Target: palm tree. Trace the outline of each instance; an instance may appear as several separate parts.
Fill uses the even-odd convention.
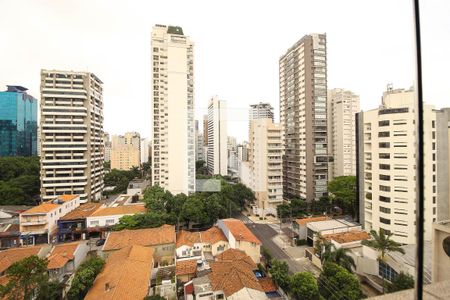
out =
[[[385,263],[385,258],[387,253],[392,252],[397,252],[405,254],[405,249],[401,248],[401,244],[390,239],[393,234],[391,233],[386,233],[385,230],[380,228],[378,233],[374,230],[370,230],[371,240],[362,240],[362,244],[372,248],[379,252],[378,261]],[[385,281],[383,276],[383,294],[384,290]]]
[[[350,249],[344,248],[342,247],[337,249],[333,244],[329,243],[328,243],[324,245],[324,250],[322,254],[321,259],[322,265],[326,262],[332,262],[337,264],[348,270],[350,272],[352,272],[352,268],[356,270],[356,265],[354,259],[349,255]]]

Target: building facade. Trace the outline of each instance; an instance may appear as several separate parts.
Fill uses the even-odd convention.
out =
[[[44,200],[48,200],[63,194],[78,194],[82,203],[92,200],[100,200],[103,189],[104,163],[103,136],[103,82],[93,73],[83,72],[46,70],[41,70],[40,132],[41,150],[41,195]]]
[[[276,207],[283,202],[283,185],[282,152],[281,125],[274,124],[270,118],[265,119],[256,119],[251,122],[250,131],[249,163],[251,176],[251,183],[250,188],[255,192],[256,202],[254,208],[254,213],[263,216],[269,214],[276,215]]]
[[[356,176],[356,133],[355,114],[360,110],[360,101],[359,96],[350,91],[342,89],[333,89],[328,91],[328,106],[327,110],[328,116],[328,149],[331,160],[329,164],[329,180],[339,176]]]
[[[109,134],[105,132],[103,136],[104,152],[104,161],[106,162],[110,162],[111,160],[111,155],[112,145]]]
[[[207,162],[208,172],[213,175],[219,174],[224,176],[228,174],[227,157],[227,146],[228,142],[227,135],[227,112],[226,103],[224,100],[220,100],[216,95],[210,99],[208,107],[208,143]]]
[[[379,108],[357,114],[358,122],[358,173],[360,221],[366,230],[377,230],[382,229],[393,234],[392,238],[399,243],[408,244],[416,244],[416,189],[417,185],[416,162],[416,151],[417,147],[415,101],[413,90],[395,89],[389,88],[383,95],[382,104]],[[437,210],[442,199],[438,197],[437,188],[437,174],[439,167],[437,160],[437,154],[436,113],[430,106],[424,105],[424,122],[425,200],[425,217],[424,232],[425,240],[431,240],[432,234],[432,223],[437,222]]]
[[[141,162],[140,160],[141,156],[141,139],[139,133],[135,132],[129,132],[124,135],[113,135],[112,139],[111,158],[111,169],[128,170],[134,167],[139,167]]]
[[[184,35],[181,27],[158,25],[154,25],[152,33],[152,76],[153,88],[152,97],[153,101],[152,110],[153,120],[152,171],[152,184],[160,186],[174,194],[183,193],[188,194],[195,191],[195,145],[194,112],[194,64],[193,51],[194,45],[190,38]]]
[[[259,102],[261,103],[250,105],[249,114],[249,129],[250,127],[251,121],[257,119],[264,119],[268,118],[272,120],[273,123],[274,121],[274,117],[273,108],[270,103],[265,103]]]
[[[7,90],[0,93],[0,157],[15,156],[33,156],[37,155],[37,99],[28,94],[26,88],[19,86],[7,86]]]
[[[141,164],[147,163],[149,161],[150,155],[150,140],[147,138],[141,138],[140,143],[140,160]]]
[[[326,34],[312,34],[305,36],[292,46],[279,60],[280,104],[280,121],[283,131],[284,152],[283,165],[283,191],[286,198],[298,197],[311,201],[317,200],[327,193],[328,171],[327,126],[327,57]]]

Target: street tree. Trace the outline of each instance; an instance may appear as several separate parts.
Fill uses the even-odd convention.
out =
[[[328,183],[328,191],[332,200],[337,204],[343,208],[345,212],[350,213],[354,216],[356,212],[355,211],[354,206],[356,199],[356,176],[340,176],[336,177]]]
[[[325,262],[321,275],[319,276],[318,283],[320,295],[324,298],[328,300],[356,300],[364,298],[358,278],[344,268],[334,263],[330,262]]]
[[[309,272],[299,272],[290,277],[289,283],[290,281],[289,287],[290,293],[293,297],[293,299],[300,300],[319,300],[320,296],[317,282],[313,275]]]
[[[288,273],[289,272],[289,268],[286,262],[277,260],[276,259],[272,259],[271,266],[269,273],[270,273],[275,284],[276,284],[284,290],[289,291],[290,281]]]

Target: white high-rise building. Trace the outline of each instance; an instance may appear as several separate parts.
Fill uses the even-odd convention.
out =
[[[103,189],[104,162],[103,137],[103,82],[92,73],[84,72],[48,70],[41,70],[40,134],[41,148],[41,196],[43,200],[53,199],[56,195],[69,194],[79,194],[81,203],[93,200],[100,200]]]
[[[249,157],[250,180],[251,184],[249,187],[255,192],[256,202],[253,208],[254,214],[264,215],[269,214],[276,215],[276,207],[283,203],[283,187],[282,150],[283,148],[281,134],[281,128],[280,124],[274,124],[270,118],[264,119],[256,119],[251,122],[248,153]]]
[[[356,133],[355,114],[360,110],[360,101],[359,96],[350,91],[337,88],[328,91],[328,147],[329,155],[333,158],[329,165],[329,180],[333,179],[334,177],[356,175]]]
[[[273,123],[274,121],[274,117],[273,108],[270,103],[265,103],[259,102],[261,103],[250,105],[249,114],[249,127],[251,122],[251,121],[257,119],[264,119],[268,118],[272,120]]]
[[[416,208],[417,170],[416,166],[417,146],[415,97],[413,90],[395,89],[389,88],[384,94],[380,108],[362,112],[357,114],[358,138],[357,144],[358,158],[358,174],[360,221],[367,231],[383,229],[393,235],[392,239],[400,243],[409,244],[416,244]],[[445,200],[440,198],[437,189],[438,182],[443,179],[447,185],[449,179],[436,176],[441,167],[436,158],[441,150],[437,142],[436,126],[437,112],[430,106],[424,105],[424,145],[425,213],[424,234],[425,240],[432,240],[432,223],[436,222],[438,217],[438,209],[441,201],[448,201],[448,196]],[[448,142],[442,148],[446,153],[448,163]],[[445,172],[448,173],[448,164],[445,164]]]
[[[195,191],[195,141],[194,118],[194,64],[193,49],[194,45],[190,38],[184,35],[181,27],[161,25],[154,25],[152,33],[152,100],[153,131],[152,160],[152,181],[154,185],[158,185],[174,194],[183,193],[188,194]]]
[[[103,136],[104,152],[104,161],[106,162],[110,162],[111,158],[111,151],[112,145],[109,134],[105,132]]]
[[[141,159],[140,157],[141,163],[141,164],[146,163],[149,161],[150,142],[151,141],[147,138],[141,138],[140,145],[140,153]]]
[[[219,174],[225,176],[228,174],[227,167],[227,112],[226,103],[224,100],[220,100],[216,95],[209,101],[208,110],[208,143],[207,162],[208,172],[211,174]]]

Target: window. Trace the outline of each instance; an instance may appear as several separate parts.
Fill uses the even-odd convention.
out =
[[[390,181],[390,177],[391,176],[387,175],[380,174],[379,177],[380,180],[386,181]]]
[[[379,158],[382,159],[389,159],[390,157],[390,153],[379,153]]]
[[[114,224],[114,219],[107,219],[105,223],[108,225],[110,225]]]
[[[391,210],[390,208],[382,207],[380,205],[379,211],[380,209],[380,212],[388,214],[390,214]]]
[[[391,201],[390,202],[390,197],[380,196],[379,197],[379,201],[384,202],[390,203]]]
[[[391,224],[391,220],[389,219],[384,218],[380,217],[379,220],[381,223],[390,225]]]
[[[387,264],[382,261],[379,261],[379,276],[390,281],[393,281],[394,279],[398,274],[394,269]]]
[[[389,186],[380,185],[379,187],[380,191],[390,192],[391,191],[391,187]]]
[[[383,170],[390,170],[390,165],[388,164],[379,164],[379,168]]]
[[[390,148],[390,143],[388,142],[380,142],[379,144],[379,148]]]
[[[98,226],[99,225],[99,221],[98,220],[96,221],[90,221],[90,225],[93,226]]]
[[[379,126],[381,127],[385,126],[389,126],[390,123],[389,120],[382,120],[384,121],[379,121]]]
[[[388,131],[382,131],[378,133],[378,137],[388,137],[390,136],[390,132]]]

